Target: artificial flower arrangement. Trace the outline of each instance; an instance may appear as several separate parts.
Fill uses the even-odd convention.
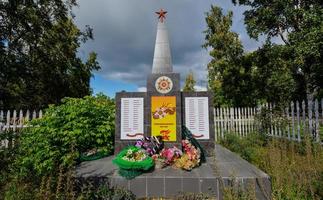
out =
[[[171,166],[171,165],[177,168],[190,171],[191,170],[196,167],[200,165],[201,161],[200,156],[201,158],[201,151],[193,145],[192,145],[190,141],[185,139],[186,140],[182,140],[183,153],[180,149],[179,149],[175,147],[169,148],[165,148],[158,154],[151,155],[155,163],[155,168],[162,168],[167,166]]]
[[[185,139],[186,140],[182,140],[182,144],[184,152],[182,156],[178,159],[175,161],[175,165],[178,169],[179,168],[190,171],[191,170],[196,167],[200,165],[201,159],[200,160],[201,154],[201,153],[200,149],[191,144],[190,141]]]
[[[174,147],[169,148],[165,148],[160,152],[160,156],[165,159],[165,164],[168,165],[172,165],[175,161],[175,160],[179,159],[182,155],[183,154],[181,150],[174,146]]]
[[[157,154],[163,149],[164,145],[163,141],[161,136],[153,136],[151,137],[144,137],[141,139],[136,141],[135,146],[139,148],[145,149],[148,155],[153,156],[151,155]]]
[[[154,166],[158,169],[168,166],[173,166],[173,167],[189,171],[198,166],[205,161],[205,155],[203,150],[196,139],[195,140],[190,132],[187,128],[183,131],[184,133],[182,143],[182,147],[183,151],[174,146],[170,148],[165,148],[161,137],[145,137],[141,139],[136,142],[135,146],[131,146],[126,148],[119,153],[113,161],[113,163],[119,166],[119,174],[125,178],[130,179],[135,177],[150,169]]]

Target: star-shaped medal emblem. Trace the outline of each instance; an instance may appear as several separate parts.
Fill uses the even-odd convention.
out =
[[[163,22],[166,17],[166,14],[168,12],[163,10],[163,9],[159,10],[161,11],[155,12],[158,16],[158,18],[160,21],[160,22],[164,23]]]

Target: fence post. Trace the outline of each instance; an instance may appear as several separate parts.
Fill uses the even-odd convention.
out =
[[[23,112],[21,109],[19,112],[19,120],[18,118],[19,126],[18,124],[19,128],[23,128],[24,121]]]
[[[247,111],[247,107],[243,107],[244,119],[244,124],[243,122],[244,128],[244,135],[247,136],[248,134],[248,124],[247,126],[248,120]]]
[[[315,128],[316,141],[319,142],[320,142],[320,138],[319,127],[319,110],[318,101],[316,98],[315,103],[315,126],[316,130]]]
[[[32,119],[35,119],[36,117],[36,111],[34,110],[32,115]]]
[[[248,113],[247,111],[248,115],[248,133],[249,135],[252,131],[251,130],[251,120],[250,122],[251,118],[251,109],[252,108],[248,107]]]
[[[216,121],[217,117],[217,109],[218,108],[214,107],[214,128],[216,141],[218,140],[217,136],[218,138],[217,125],[217,119]]]
[[[216,127],[217,131],[217,135],[218,139],[221,138],[221,134],[220,123],[220,108],[217,107],[216,109],[217,117],[216,116],[217,122],[217,129]]]
[[[274,123],[273,124],[273,129],[274,135],[276,138],[278,134],[277,131],[277,122],[274,115],[273,115],[273,119]],[[274,114],[276,105],[274,104],[276,103],[272,103],[272,110],[273,114]]]
[[[313,132],[312,119],[312,107],[313,107],[312,103],[312,99],[308,99],[308,116],[309,120],[308,118],[309,128],[309,132],[311,136],[313,136]]]
[[[226,107],[226,118],[227,126],[227,130],[230,134],[232,132],[231,129],[231,125],[230,112],[230,108],[228,107]]]
[[[243,118],[242,125],[242,135],[245,136],[246,136],[246,125],[245,127],[246,120],[245,107],[242,107],[242,120]]]
[[[278,134],[281,139],[282,135],[283,129],[282,131],[283,127],[282,125],[283,125],[281,120],[280,119],[278,126]],[[284,113],[284,109],[282,109],[282,113]]]
[[[223,134],[225,134],[225,131],[228,130],[227,123],[227,108],[225,107],[223,107]]]
[[[25,121],[28,122],[30,117],[30,111],[28,109],[26,113]]]
[[[251,132],[251,126],[250,117],[251,113],[250,115],[251,110],[250,112],[250,107],[247,107],[247,114],[248,122],[247,120],[248,130],[248,136]]]
[[[40,110],[39,113],[39,118],[42,118],[43,116],[42,110]]]
[[[220,112],[220,117],[219,115],[220,119],[220,125],[221,129],[220,127],[221,131],[221,135],[222,139],[224,138],[223,127],[223,116],[222,118],[223,114],[222,111],[222,107],[219,108]]]
[[[294,106],[294,102],[291,102],[291,106],[290,104],[291,108],[291,113],[292,117],[291,115],[292,119],[292,140],[293,140],[297,139],[295,137],[295,119]]]
[[[303,135],[305,138],[306,130],[306,125],[307,127],[306,118],[306,107],[304,99],[302,102],[302,107],[303,121]]]
[[[3,129],[4,130],[5,123],[4,118],[4,113],[2,109],[0,112],[0,135]],[[4,145],[4,141],[0,141],[0,146]]]
[[[237,109],[237,115],[238,125],[237,123],[238,127],[237,126],[238,129],[238,133],[240,137],[241,135],[241,111],[239,106]]]
[[[227,107],[224,107],[223,110],[223,115],[224,113],[223,120],[224,120],[223,123],[224,123],[223,130],[224,134],[226,134],[228,129],[227,116]]]
[[[299,103],[300,102],[296,101],[296,105],[297,119],[297,137],[299,143],[301,141],[300,134],[300,114]]]
[[[17,113],[15,109],[13,112],[13,120],[12,118],[13,122],[13,131],[16,131],[17,123],[16,124],[17,120]]]
[[[6,122],[7,120],[6,125],[4,129],[5,130],[10,128],[10,118],[11,114],[10,116],[10,110],[7,111]]]
[[[2,126],[4,126],[4,113],[2,109],[0,112],[0,134],[2,130]]]
[[[290,138],[290,126],[289,111],[289,107],[285,108],[286,117],[287,121],[287,136],[289,140]]]
[[[270,135],[273,136],[274,136],[274,132],[273,117],[273,112],[272,105],[273,104],[269,103],[270,117]]]
[[[233,109],[235,108],[232,107],[229,109],[230,113],[230,132],[234,132],[234,127],[233,123],[234,115],[234,110]]]
[[[255,132],[255,123],[254,119],[255,113],[255,108],[257,107],[252,107],[251,110],[251,118],[252,116],[251,120],[252,126],[251,125],[252,132]]]
[[[217,118],[218,120],[218,108],[214,108],[214,122],[215,136],[216,141],[220,140],[219,139],[218,123],[218,122]]]

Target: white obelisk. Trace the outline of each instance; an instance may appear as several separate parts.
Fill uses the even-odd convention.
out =
[[[173,71],[172,63],[171,58],[170,44],[169,43],[168,33],[164,19],[165,19],[165,14],[168,13],[162,10],[158,12],[155,13],[159,14],[159,19],[158,23],[156,40],[155,45],[153,62],[152,71],[153,74],[164,73],[172,73]]]

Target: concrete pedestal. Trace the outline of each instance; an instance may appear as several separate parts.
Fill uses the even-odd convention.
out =
[[[148,173],[145,173],[131,180],[127,180],[118,175],[116,166],[112,164],[113,156],[94,161],[84,162],[79,165],[77,169],[77,178],[92,178],[109,182],[111,185],[124,187],[130,190],[138,197],[171,197],[180,193],[180,192],[199,193],[206,193],[215,197],[215,199],[223,199],[223,188],[235,181],[244,188],[251,187],[255,189],[257,199],[271,199],[271,184],[270,177],[265,173],[241,158],[237,155],[219,145],[216,145],[215,150],[215,157],[208,157],[207,162],[189,172],[169,167],[162,169],[158,169]]]

